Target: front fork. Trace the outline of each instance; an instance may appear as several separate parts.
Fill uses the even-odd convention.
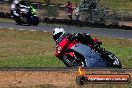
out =
[[[82,64],[82,60],[79,59],[75,54],[75,52],[67,52],[69,53],[65,53],[65,55],[71,57],[68,59],[73,59],[71,60],[73,65],[73,66],[78,67],[76,66],[81,66],[83,64],[84,67],[84,61]]]

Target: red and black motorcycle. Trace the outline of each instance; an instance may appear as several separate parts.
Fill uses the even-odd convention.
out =
[[[65,36],[67,35],[61,37],[57,40],[56,51],[55,56],[59,58],[67,67],[75,67],[79,66],[86,67],[108,67],[121,68],[122,66],[120,61],[115,55],[108,51],[105,51],[105,53],[107,56],[106,55],[105,59],[101,57],[101,53],[99,51],[98,53],[98,49],[102,50],[101,46],[100,48],[99,46],[97,50],[92,48],[94,47],[91,45],[85,45],[81,43],[76,39],[69,42],[68,39],[69,36]],[[109,58],[111,59],[109,60],[115,60],[113,61],[108,61],[107,62],[106,57]],[[100,42],[96,39],[93,40],[97,43]]]

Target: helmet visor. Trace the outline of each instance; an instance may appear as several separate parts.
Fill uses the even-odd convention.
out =
[[[63,33],[61,32],[59,33],[58,33],[55,35],[53,35],[53,39],[56,41]]]

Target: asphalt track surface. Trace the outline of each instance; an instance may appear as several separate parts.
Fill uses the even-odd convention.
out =
[[[115,38],[128,39],[132,40],[132,30],[115,29],[102,28],[98,28],[84,27],[79,27],[64,25],[57,25],[64,28],[67,33],[89,33],[91,35],[103,36]],[[18,25],[14,22],[0,22],[0,28],[6,28],[13,29],[13,28],[21,30],[37,31],[52,32],[52,30],[56,27],[58,26],[53,24],[48,25],[50,24],[40,24],[37,26],[20,25]]]

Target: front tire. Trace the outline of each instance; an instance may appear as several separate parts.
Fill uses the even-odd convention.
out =
[[[20,17],[14,16],[14,19],[17,24],[22,25],[23,23]]]
[[[33,22],[31,22],[33,26],[37,26],[38,25],[40,21],[38,17],[34,16],[33,16],[32,20],[33,18]]]
[[[72,57],[69,55],[63,55],[62,60],[64,64],[68,67],[77,67],[78,66],[85,67],[85,63],[81,60],[78,61],[74,58],[76,57]]]
[[[83,76],[78,76],[76,80],[77,83],[82,85],[85,84],[87,79]]]

